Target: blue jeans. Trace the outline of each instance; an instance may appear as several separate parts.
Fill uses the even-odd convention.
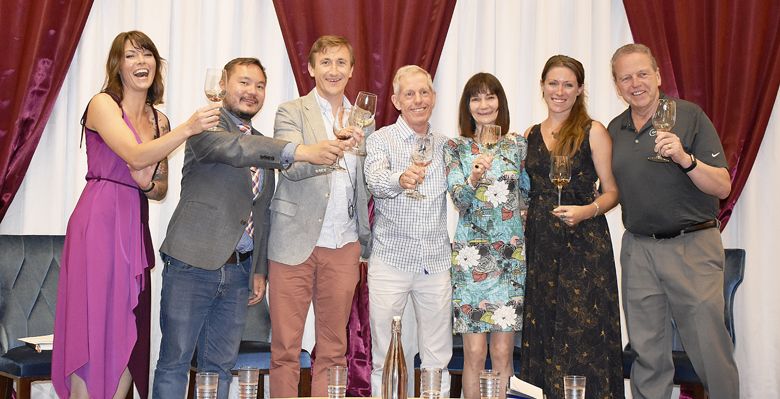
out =
[[[232,378],[231,370],[235,364],[246,319],[252,257],[238,264],[227,264],[216,270],[207,270],[195,267],[163,254],[164,266],[160,311],[160,322],[162,334],[159,359],[156,366],[153,387],[153,398],[165,398],[180,399],[185,397],[189,367],[197,343],[197,362],[199,371],[219,372],[218,399],[227,399]]]

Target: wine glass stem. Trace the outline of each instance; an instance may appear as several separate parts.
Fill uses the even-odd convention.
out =
[[[560,185],[558,188],[558,207],[562,206],[561,205],[561,192],[562,188]]]

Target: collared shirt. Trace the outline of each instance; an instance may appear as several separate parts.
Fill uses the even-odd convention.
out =
[[[354,217],[354,196],[356,180],[356,155],[344,153],[344,157],[339,160],[340,165],[345,167],[348,171],[335,171],[330,173],[330,192],[321,230],[316,246],[326,248],[340,248],[347,244],[358,240],[356,219],[350,216],[350,208]],[[321,97],[315,90],[315,97],[320,108],[324,126],[329,140],[336,140],[333,130],[334,121],[333,110],[330,103]],[[344,97],[342,106],[347,113],[351,107],[348,100]]]
[[[253,239],[246,231],[244,231],[236,247],[236,252],[243,253],[253,251],[254,246]],[[284,167],[287,167],[294,162],[294,154],[297,144],[289,143],[282,149],[281,162]],[[245,125],[251,129],[251,121],[245,121],[233,114],[225,108],[222,108],[227,116],[238,126]],[[262,191],[264,182],[264,175],[265,171],[261,168],[258,168],[259,178],[259,191]],[[248,182],[251,189],[252,180],[251,179]]]
[[[427,133],[433,137],[434,146],[432,163],[427,167],[425,181],[417,189],[425,195],[426,199],[414,199],[404,194],[399,182],[399,176],[411,165],[411,155],[417,135],[400,115],[396,123],[382,128],[369,136],[366,142],[365,176],[369,189],[374,196],[373,256],[379,256],[385,263],[405,272],[416,273],[438,273],[449,271],[451,249],[446,220],[447,206],[446,198],[447,188],[444,159],[444,147],[448,139],[440,134],[432,133],[429,125]]]
[[[654,155],[655,131],[650,120],[640,128],[634,126],[630,107],[610,122],[608,130],[613,142],[612,161],[613,172],[619,190],[624,226],[632,233],[648,235],[678,231],[688,226],[715,219],[718,213],[719,201],[717,197],[705,193],[698,189],[687,174],[674,162],[662,163],[647,161],[648,157]],[[726,159],[717,133],[712,123],[701,108],[695,104],[681,99],[674,99],[677,103],[676,122],[671,130],[679,137],[685,151],[694,154],[698,161],[717,167],[727,167]]]

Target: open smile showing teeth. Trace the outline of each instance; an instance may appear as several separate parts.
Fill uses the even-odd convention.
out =
[[[142,69],[136,70],[133,74],[134,76],[139,77],[147,77],[149,74],[149,69],[144,68]]]
[[[566,99],[558,98],[551,98],[552,101],[556,103],[562,103],[566,102]]]
[[[646,91],[635,91],[631,93],[633,96],[637,96],[642,94]]]

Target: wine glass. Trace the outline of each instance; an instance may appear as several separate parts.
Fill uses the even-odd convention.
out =
[[[212,68],[207,68],[204,86],[204,92],[208,100],[214,103],[221,102],[224,98],[226,94],[226,90],[224,88],[224,83],[226,83],[226,74],[224,69]],[[210,131],[216,131],[220,129],[216,126],[206,129]]]
[[[349,123],[351,126],[355,126],[361,129],[366,133],[366,128],[374,122],[374,118],[376,111],[377,95],[369,92],[360,91],[357,96],[349,117]],[[359,143],[356,142],[350,152],[356,155],[364,156],[367,154],[359,147]]]
[[[660,99],[655,113],[652,118],[652,122],[653,128],[657,131],[670,131],[674,125],[676,120],[676,102],[671,99],[664,98]],[[648,160],[653,162],[666,163],[671,162],[668,158],[661,156],[658,152],[654,156],[648,157]]]
[[[549,177],[551,181],[558,189],[558,207],[561,207],[561,193],[562,187],[570,182],[571,176],[571,165],[569,156],[557,155],[553,155],[551,158]]]
[[[427,135],[424,137],[417,137],[411,155],[411,161],[415,166],[426,167],[432,162],[433,150],[433,146],[432,135]],[[406,189],[405,193],[408,197],[416,199],[423,199],[427,197],[424,194],[420,193],[416,184],[414,189]]]
[[[343,141],[349,140],[352,136],[352,134],[348,128],[348,114],[343,107],[339,107],[336,111],[336,115],[334,117],[333,128],[333,132],[337,139]],[[328,169],[332,171],[346,171],[346,169],[339,164],[342,157],[338,157],[334,164],[327,166]]]
[[[482,126],[479,135],[480,142],[485,150],[485,154],[494,155],[494,149],[497,143],[501,140],[502,134],[501,127],[498,125],[487,124]],[[484,184],[489,185],[493,183],[494,179],[488,176],[488,171],[485,171],[477,184]]]

